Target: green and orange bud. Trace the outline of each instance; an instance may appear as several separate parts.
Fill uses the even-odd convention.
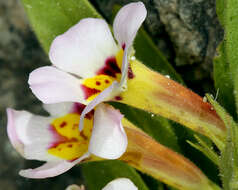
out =
[[[128,87],[126,91],[120,94],[121,99],[120,102],[131,106],[151,112],[162,116],[177,122],[187,127],[212,139],[217,146],[221,148],[223,147],[223,143],[226,135],[226,130],[225,126],[223,122],[219,117],[216,112],[209,103],[203,100],[203,98],[199,96],[190,90],[186,88],[174,81],[158,73],[151,70],[141,63],[135,60],[130,62],[134,77],[127,82]]]
[[[128,137],[128,147],[126,152],[120,159],[125,162],[144,173],[148,174],[157,179],[167,184],[179,189],[186,190],[219,190],[220,188],[209,180],[202,172],[198,167],[197,167],[190,161],[181,155],[158,143],[142,131],[135,127],[128,121],[124,120],[124,127]]]

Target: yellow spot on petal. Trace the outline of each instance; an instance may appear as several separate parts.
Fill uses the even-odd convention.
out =
[[[119,67],[120,68],[121,68],[123,59],[123,55],[124,51],[123,49],[120,49],[117,54],[116,56],[116,60]]]
[[[83,85],[90,88],[96,89],[102,91],[106,88],[110,86],[111,84],[111,83],[116,79],[112,77],[107,75],[99,74],[101,75],[96,75],[96,76],[91,78],[87,78],[83,80]]]
[[[66,160],[72,160],[76,159],[80,157],[85,153],[87,152],[88,148],[89,140],[90,138],[93,125],[93,120],[91,119],[85,118],[84,121],[84,126],[83,131],[80,132],[78,126],[79,126],[80,114],[76,114],[72,113],[74,114],[68,114],[62,117],[58,118],[55,119],[51,124],[53,131],[57,137],[51,148],[48,149],[48,153]]]
[[[69,161],[76,159],[80,157],[85,153],[87,152],[88,148],[88,144],[84,144],[79,142],[65,142],[67,143],[62,143],[57,146],[56,148],[52,148],[48,150],[48,153],[66,160],[71,160]]]

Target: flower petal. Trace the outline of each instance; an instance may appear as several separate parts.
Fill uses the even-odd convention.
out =
[[[101,104],[96,108],[94,118],[94,124],[90,141],[89,146],[89,152],[97,156],[108,159],[116,159],[120,157],[126,150],[127,146],[127,137],[122,125],[121,120],[123,116],[118,110],[116,110],[111,106],[103,104]]]
[[[46,67],[42,67],[35,70],[30,74],[28,84],[29,82],[30,87],[35,95],[43,102],[47,104],[53,103],[64,102],[79,102],[83,103],[85,101],[84,98],[84,93],[80,85],[80,80],[74,77],[69,74],[50,66],[44,66]]]
[[[23,156],[24,154],[24,145],[22,141],[19,138],[16,131],[16,126],[18,125],[14,124],[19,121],[19,120],[15,119],[17,118],[16,114],[14,110],[10,108],[7,108],[7,116],[8,120],[7,127],[7,133],[10,141],[14,148]],[[24,120],[26,123],[29,119],[29,115],[27,113],[26,115],[22,117],[23,124],[21,121],[20,122],[23,126],[24,124]]]
[[[125,46],[127,47],[131,46],[134,39],[139,28],[143,22],[146,17],[147,12],[145,7],[143,3],[141,2],[137,2],[135,3],[131,3],[121,8],[119,12],[118,12],[114,21],[113,26],[114,35],[121,47]]]
[[[86,18],[88,19],[83,19],[77,24],[71,28],[66,32],[60,36],[56,37],[51,46],[49,55],[52,63],[57,67],[68,72],[73,73],[81,77],[86,78],[93,77],[96,73],[105,63],[106,58],[110,57],[116,54],[118,48],[113,38],[109,28],[107,24],[104,20],[100,19],[92,18]]]
[[[102,190],[138,190],[138,189],[130,179],[124,178],[120,178],[116,179],[107,184]]]
[[[83,122],[85,115],[95,108],[98,104],[104,101],[112,96],[112,94],[114,94],[113,90],[117,91],[118,84],[115,80],[112,84],[103,91],[88,104],[83,111],[80,117],[79,129],[80,131],[82,130],[84,125],[82,124],[85,122]]]
[[[29,178],[44,178],[53,177],[61,174],[67,171],[80,162],[84,159],[89,157],[90,155],[89,153],[85,153],[83,156],[76,160],[72,162],[64,161],[52,162],[48,162],[41,166],[37,168],[33,169],[21,170],[19,173],[21,176]]]
[[[47,104],[43,104],[43,108],[52,116],[60,117],[67,114],[72,112],[75,103],[69,102],[61,102],[63,103]]]
[[[45,161],[57,161],[62,160],[47,153],[47,149],[54,141],[54,134],[52,134],[50,130],[50,126],[51,118],[36,116],[28,112],[24,111],[17,111],[9,108],[7,109],[8,119],[8,124],[7,129],[9,138],[13,146],[21,155],[27,159],[33,159]]]

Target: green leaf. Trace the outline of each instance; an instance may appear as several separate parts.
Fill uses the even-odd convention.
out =
[[[207,95],[209,102],[211,103],[218,114],[224,122],[226,127],[227,127],[227,136],[226,143],[224,148],[221,152],[220,165],[220,170],[221,174],[220,174],[223,184],[224,190],[237,190],[238,188],[238,127],[237,125],[231,116],[226,112],[224,108],[219,105],[211,96]]]
[[[218,90],[219,88],[219,94],[218,99],[222,106],[226,108],[232,115],[236,117],[235,110],[235,101],[233,92],[234,90],[234,81],[237,74],[238,58],[238,13],[237,15],[238,5],[237,0],[216,0],[217,9],[217,13],[221,23],[223,26],[225,31],[225,35],[223,43],[220,46],[218,50],[218,56],[214,60],[214,75],[215,85]]]
[[[63,33],[68,30],[71,26],[75,25],[79,20],[88,17],[100,17],[100,16],[87,0],[22,0],[25,9],[29,18],[31,24],[35,32],[45,51],[48,52],[51,43],[56,36]]]
[[[139,190],[149,190],[138,173],[137,174],[136,170],[126,164],[122,162],[117,160],[116,160],[111,161],[91,162],[80,165],[82,166],[83,176],[85,180],[87,188],[87,189],[92,190],[100,190],[109,182],[117,178],[124,177],[128,178],[137,186]]]

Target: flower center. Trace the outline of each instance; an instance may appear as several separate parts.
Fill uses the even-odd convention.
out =
[[[80,115],[75,113],[71,113],[62,117],[54,119],[51,124],[50,129],[53,133],[53,134],[55,141],[51,145],[48,150],[48,153],[66,160],[72,161],[80,157],[85,153],[87,152],[89,143],[89,138],[90,140],[93,124],[93,118],[85,118],[84,123],[84,127],[81,133],[78,129],[79,122],[80,118]]]
[[[123,49],[122,49],[118,51],[118,52],[115,57],[110,57],[105,61],[105,65],[97,72],[97,75],[91,78],[87,78],[83,80],[81,87],[82,88],[84,92],[85,98],[88,102],[92,101],[95,97],[112,84],[112,82],[116,80],[116,81],[120,82],[121,76],[121,69],[123,57]]]

